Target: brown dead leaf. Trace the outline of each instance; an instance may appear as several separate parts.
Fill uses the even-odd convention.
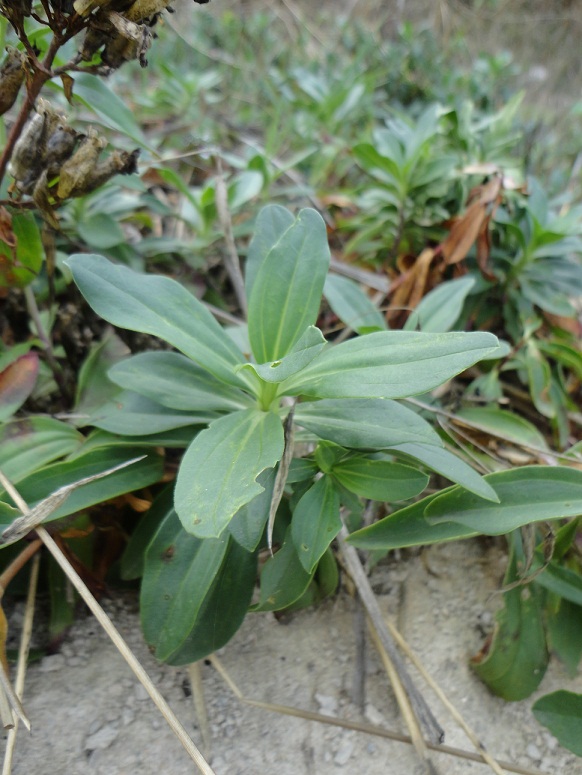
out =
[[[3,205],[0,209],[0,240],[6,243],[7,246],[11,248],[15,248],[17,241],[12,228],[12,217]]]
[[[415,308],[428,290],[430,290],[429,277],[432,262],[437,254],[436,250],[432,248],[425,248],[411,266],[403,274],[392,298],[386,317],[389,322],[397,327],[399,322],[404,322],[408,316],[409,311]],[[401,268],[404,260],[399,260]]]

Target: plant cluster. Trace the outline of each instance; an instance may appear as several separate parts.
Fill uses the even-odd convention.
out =
[[[380,557],[391,549],[484,535],[507,535],[509,552],[504,605],[492,641],[473,666],[493,690],[512,700],[529,695],[542,679],[552,649],[575,671],[582,653],[580,562],[577,538],[582,492],[575,415],[581,388],[580,329],[571,297],[582,294],[580,211],[572,190],[562,198],[549,197],[539,182],[524,175],[517,95],[501,107],[475,71],[434,80],[441,51],[421,46],[414,30],[404,29],[389,60],[407,63],[400,80],[386,78],[384,54],[373,35],[357,27],[340,31],[341,47],[307,63],[283,45],[263,14],[245,26],[233,15],[201,22],[191,41],[171,39],[194,63],[190,73],[150,43],[165,0],[0,3],[16,37],[0,72],[0,106],[11,124],[0,166],[14,178],[0,209],[0,291],[11,304],[23,293],[30,321],[19,331],[13,314],[0,342],[0,467],[32,507],[65,486],[69,496],[45,520],[58,533],[64,523],[76,537],[63,539],[78,557],[120,555],[99,531],[99,504],[117,498],[116,537],[132,534],[119,560],[105,569],[111,579],[141,580],[141,613],[144,635],[160,660],[182,665],[204,657],[231,639],[248,611],[278,611],[310,605],[336,590],[338,575],[333,542],[345,522],[351,532],[349,542]],[[79,305],[75,285],[99,317],[118,329],[103,331],[72,378],[63,368],[70,358],[58,320],[66,305]],[[52,593],[51,635],[58,636],[72,619],[59,570],[52,566],[46,581]],[[330,271],[329,244],[385,293],[375,304],[356,282]],[[10,530],[20,515],[6,491],[0,491],[0,525],[9,559],[20,550]],[[224,276],[200,281],[200,268],[217,268],[216,254],[229,260],[237,302],[224,292]],[[221,67],[194,59],[199,40],[217,44],[232,77]],[[103,78],[133,60],[116,78],[116,88],[149,120],[146,132]],[[492,437],[514,447],[529,465],[514,467],[488,447]],[[81,128],[64,114],[63,97],[101,128]],[[130,146],[102,157],[111,128]],[[125,329],[144,336],[131,354],[119,338]],[[223,327],[206,303],[241,315]],[[481,64],[494,84],[503,74],[494,58]],[[231,256],[238,246],[246,253],[244,280]],[[365,527],[362,514],[373,501],[379,520]],[[49,415],[30,412],[31,401],[47,400]],[[294,212],[269,201],[317,204]],[[453,390],[438,398],[431,392],[459,376]],[[53,105],[39,95],[48,84],[58,94]],[[137,90],[147,51],[152,71]],[[148,170],[136,178],[139,145]],[[147,511],[135,528],[132,505]],[[526,418],[547,422],[545,435]],[[435,490],[419,500],[432,475]],[[177,470],[175,486],[160,484]],[[552,700],[538,712],[552,716]],[[256,106],[268,104],[269,121]],[[189,135],[194,119],[201,137]],[[551,457],[562,465],[539,465]],[[271,127],[257,138],[256,126]]]

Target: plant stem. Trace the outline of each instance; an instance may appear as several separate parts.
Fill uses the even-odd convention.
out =
[[[66,384],[62,370],[55,357],[51,341],[43,326],[34,294],[29,286],[26,286],[24,291],[28,312],[33,321],[38,336],[42,343],[46,358],[64,401],[69,405],[72,401],[72,395]]]

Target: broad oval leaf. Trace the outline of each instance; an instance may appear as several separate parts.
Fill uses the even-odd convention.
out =
[[[319,311],[323,287],[330,261],[330,255],[324,221],[315,210],[305,209],[299,212],[293,223],[283,232],[262,261],[255,277],[249,300],[248,327],[250,344],[257,363],[266,363],[278,360],[287,354],[302,335],[307,327],[315,324]]]
[[[13,215],[10,224],[6,224],[3,235],[10,244],[0,238],[0,287],[25,287],[33,281],[41,269],[45,253],[38,223],[32,213],[21,212]]]
[[[403,331],[382,331],[355,338],[327,348],[302,371],[284,383],[281,389],[288,394],[302,393],[323,398],[400,398],[426,392],[438,386],[475,363],[496,349],[498,341],[492,334],[480,332],[435,334]]]
[[[443,447],[439,436],[425,420],[413,411],[394,401],[381,399],[345,400],[324,399],[319,401],[298,404],[295,411],[295,420],[297,424],[306,428],[321,438],[332,441],[340,446],[357,449],[384,449],[391,446],[408,442],[421,442],[439,447]]]
[[[242,549],[229,539],[198,539],[185,532],[174,510],[169,508],[146,552],[140,602],[142,625],[145,637],[158,658],[171,664],[185,664],[201,659],[224,645],[240,626],[250,603],[256,576],[256,557]]]
[[[10,418],[26,400],[33,390],[36,383],[39,370],[39,360],[37,352],[29,352],[19,357],[3,369],[0,373],[0,421]]]
[[[276,475],[276,468],[263,471],[257,478],[257,482],[265,489],[252,500],[240,509],[229,523],[229,532],[238,544],[249,552],[255,551],[262,537],[269,515]]]
[[[499,498],[499,503],[484,500],[459,488],[454,488],[440,495],[426,507],[426,517],[432,524],[453,521],[473,531],[488,535],[499,535],[508,533],[524,525],[539,521],[575,516],[582,513],[582,471],[558,466],[528,466],[522,468],[493,473],[484,477],[494,488]]]
[[[66,261],[80,290],[96,312],[114,325],[160,337],[178,349],[218,379],[238,387],[245,384],[234,373],[234,368],[244,362],[244,357],[203,304],[177,282],[167,277],[138,274],[125,266],[114,264],[99,255],[77,254],[69,257]]]
[[[120,561],[120,574],[122,579],[130,580],[139,578],[143,575],[146,551],[153,537],[170,513],[174,512],[173,503],[173,486],[167,486],[155,499],[146,513],[142,515],[131,535]]]
[[[582,695],[563,690],[559,690],[542,697],[533,704],[532,709],[534,715],[539,722],[548,728],[553,735],[557,738],[560,744],[578,756],[582,757],[582,736],[580,732],[582,725]]]
[[[493,693],[509,701],[518,701],[530,695],[539,685],[545,673],[549,659],[543,623],[543,614],[536,595],[530,590],[525,591],[519,586],[506,592],[504,596],[504,606],[497,614],[493,636],[480,653],[471,659],[471,666]],[[519,580],[514,555],[512,555],[505,581],[506,586]]]
[[[117,363],[109,370],[108,375],[113,382],[122,387],[140,394],[168,408],[199,413],[206,410],[219,411],[231,411],[242,408],[251,401],[247,394],[222,382],[184,356],[178,353],[157,351],[140,353]]]
[[[327,476],[321,476],[301,498],[294,510],[291,525],[291,533],[299,559],[305,571],[310,574],[314,571],[317,564],[342,527],[342,522],[339,514],[340,498],[332,479]]]
[[[293,214],[284,207],[277,205],[269,205],[261,209],[256,219],[254,233],[249,246],[245,268],[245,283],[247,299],[250,299],[255,278],[264,260],[278,241],[281,235],[291,227],[295,220]]]
[[[249,409],[232,413],[215,421],[197,436],[184,455],[178,474],[175,495],[175,507],[184,527],[188,532],[200,537],[219,537],[238,510],[262,492],[264,488],[256,481],[259,474],[267,468],[272,468],[282,457],[284,446],[283,428],[280,420],[275,414],[254,409]]]
[[[349,458],[334,465],[332,473],[344,487],[362,497],[379,501],[396,501],[403,500],[416,496],[424,490],[428,483],[429,477],[416,469],[406,465],[385,460],[375,460],[358,456]]]

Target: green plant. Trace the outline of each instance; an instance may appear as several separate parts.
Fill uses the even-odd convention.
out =
[[[141,611],[145,636],[159,658],[174,663],[192,662],[220,646],[235,632],[247,611],[255,583],[257,547],[280,547],[262,568],[259,599],[253,610],[281,610],[333,587],[333,566],[328,548],[341,526],[340,505],[358,521],[362,498],[393,502],[409,499],[426,487],[425,468],[435,470],[461,485],[445,492],[448,519],[463,520],[464,494],[486,516],[498,509],[497,530],[506,532],[514,527],[507,515],[516,510],[514,489],[523,503],[532,501],[527,488],[514,488],[521,472],[509,472],[510,483],[499,505],[493,475],[489,484],[443,447],[441,439],[420,416],[395,400],[431,389],[497,349],[496,339],[487,333],[453,334],[377,331],[334,345],[315,326],[329,261],[324,224],[315,211],[303,210],[295,217],[278,205],[261,211],[248,255],[246,286],[249,304],[247,357],[197,300],[175,282],[165,277],[140,276],[99,256],[77,255],[67,259],[76,283],[97,312],[114,324],[160,336],[182,353],[143,353],[115,365],[108,374],[123,389],[110,406],[92,416],[94,426],[147,434],[162,416],[166,429],[190,426],[193,439],[182,460],[173,499],[165,492],[129,548],[124,562],[129,576],[142,575]],[[574,470],[527,469],[528,483],[541,475],[544,488],[571,481],[576,504],[567,508],[554,496],[540,518],[565,516],[580,508],[581,475]],[[454,537],[488,531],[454,525]],[[312,444],[313,452],[291,459],[300,450],[299,441]],[[454,523],[435,526],[436,539]],[[426,500],[407,508],[421,515]],[[191,425],[209,422],[202,432]],[[425,538],[436,540],[428,527]]]

